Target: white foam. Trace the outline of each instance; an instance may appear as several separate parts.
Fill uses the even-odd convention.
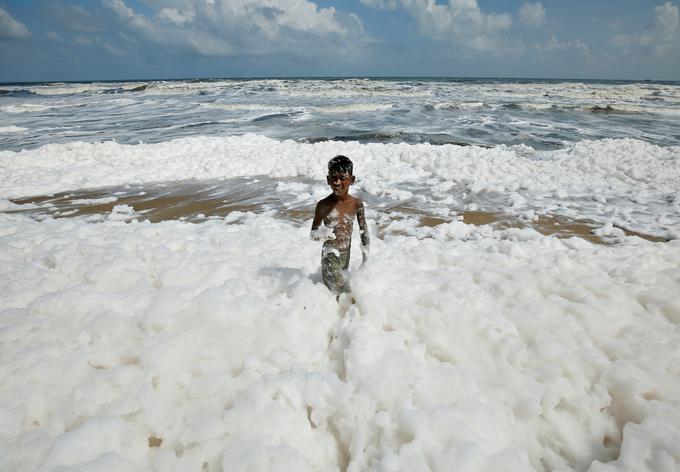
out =
[[[42,112],[50,109],[55,107],[52,105],[45,105],[33,103],[17,103],[19,104],[6,105],[0,106],[0,112],[13,114],[20,113]]]
[[[8,126],[0,127],[0,133],[21,133],[28,130],[27,128],[19,127],[12,125],[13,126]]]
[[[76,205],[99,205],[103,204],[112,203],[118,200],[118,197],[106,197],[91,199],[74,199],[70,201],[71,204]]]
[[[434,108],[438,110],[472,110],[481,108],[485,107],[483,102],[442,102],[434,105]]]
[[[126,82],[124,83],[73,83],[69,84],[65,83],[55,83],[47,85],[43,85],[23,87],[18,87],[39,95],[45,95],[49,96],[56,95],[62,95],[88,93],[101,93],[112,89],[131,90],[146,84],[143,82]]]
[[[562,104],[553,101],[547,102],[521,103],[517,105],[528,110],[544,110],[557,109],[576,110],[588,112],[598,112],[643,113],[647,113],[667,115],[680,115],[680,108],[674,107],[663,106],[656,104],[652,106],[648,105],[617,103],[608,101],[602,102],[596,102],[590,101],[586,104],[577,105],[571,104]]]
[[[680,200],[677,195],[680,179],[680,148],[674,147],[664,148],[631,139],[580,142],[556,151],[536,151],[526,146],[485,148],[446,145],[372,144],[325,142],[310,144],[287,141],[281,142],[257,135],[246,135],[238,137],[186,138],[155,144],[123,145],[113,142],[56,144],[22,152],[0,151],[0,195],[6,198],[57,192],[80,188],[157,181],[232,177],[265,174],[273,176],[304,176],[322,179],[329,156],[345,153],[355,161],[359,187],[374,194],[406,199],[414,195],[407,183],[434,179],[433,184],[464,187],[473,195],[495,194],[507,199],[507,210],[518,214],[530,210],[540,213],[559,206],[566,216],[588,218],[603,221],[611,219],[619,226],[651,232],[667,238],[680,238]]]
[[[351,104],[343,104],[320,107],[314,107],[314,110],[323,113],[364,113],[368,112],[389,110],[393,108],[393,104],[377,103],[355,103]]]
[[[309,222],[303,226],[242,212],[225,224],[216,220],[202,224],[105,222],[92,225],[76,219],[33,221],[26,217],[0,215],[0,339],[2,346],[0,368],[0,469],[5,470],[230,470],[416,470],[417,464],[430,464],[429,469],[522,470],[627,470],[680,459],[680,378],[677,371],[680,313],[678,266],[680,243],[654,244],[631,238],[617,247],[598,247],[578,239],[560,240],[529,231],[495,231],[454,222],[426,234],[373,239],[371,257],[361,269],[359,247],[353,247],[351,270],[355,306],[336,299],[319,281],[320,244],[308,240]]]
[[[287,109],[274,104],[243,103],[232,103],[213,102],[209,103],[205,103],[201,104],[201,107],[209,109],[221,109],[230,111],[235,110],[260,111],[271,111],[275,110],[282,111]]]

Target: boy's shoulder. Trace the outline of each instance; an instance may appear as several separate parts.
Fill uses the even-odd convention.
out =
[[[337,202],[336,201],[334,197],[334,194],[331,193],[331,194],[322,199],[317,202],[317,206],[326,206],[333,205]]]
[[[332,192],[331,194],[317,202],[317,208],[331,208],[336,206],[340,202]],[[362,207],[364,202],[359,198],[348,194],[348,199],[351,204],[357,208]]]
[[[363,207],[363,202],[360,198],[350,195],[352,201],[357,208]]]

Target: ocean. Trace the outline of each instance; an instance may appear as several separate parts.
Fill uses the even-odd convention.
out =
[[[553,471],[678,470],[680,453],[680,82],[454,78],[283,78],[0,84],[0,469],[10,471],[106,470],[295,471]],[[349,191],[364,200],[371,241],[369,260],[363,265],[356,227],[349,274],[353,292],[335,298],[320,281],[320,244],[308,238],[315,203],[330,193],[325,181],[327,160],[340,153],[353,159],[356,182]]]
[[[0,85],[0,116],[6,125],[1,128],[0,147],[9,150],[31,149],[42,145],[80,140],[90,142],[113,140],[122,144],[156,143],[180,137],[240,135],[252,133],[280,140],[290,139],[305,142],[316,142],[324,140],[392,143],[471,144],[490,146],[523,144],[539,150],[558,149],[569,143],[610,138],[633,138],[664,146],[679,145],[680,82],[571,81],[515,79],[349,79],[322,79],[178,80],[171,81],[60,83]]]

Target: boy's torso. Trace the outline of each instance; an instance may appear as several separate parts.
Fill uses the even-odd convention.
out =
[[[360,200],[355,197],[348,195],[346,199],[340,200],[335,200],[333,195],[331,195],[323,200],[324,208],[323,221],[326,226],[333,228],[335,239],[328,240],[324,243],[324,247],[330,247],[341,250],[349,250],[351,243],[351,239],[354,219],[357,211],[360,205]]]

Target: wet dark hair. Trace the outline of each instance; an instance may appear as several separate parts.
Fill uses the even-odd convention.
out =
[[[353,174],[353,164],[351,160],[347,157],[343,155],[337,155],[328,162],[328,173],[335,172],[347,173],[351,175]]]

